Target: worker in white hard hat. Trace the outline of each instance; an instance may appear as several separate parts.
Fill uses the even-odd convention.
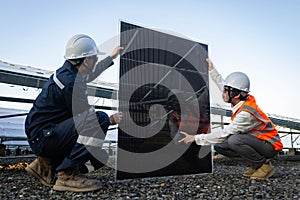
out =
[[[235,160],[240,161],[250,166],[250,168],[242,175],[254,179],[258,179],[265,180],[272,176],[275,172],[275,168],[271,165],[270,160],[282,150],[283,146],[277,131],[273,124],[267,116],[257,105],[254,97],[249,94],[250,90],[250,82],[248,76],[241,72],[233,72],[224,80],[214,67],[211,61],[207,59],[209,72],[212,78],[222,92],[223,101],[231,104],[232,108],[232,112],[231,123],[222,130],[212,130],[212,132],[208,134],[203,134],[191,135],[185,132],[181,132],[185,137],[178,142],[188,143],[195,142],[199,145],[207,145],[214,144],[214,148],[218,153]]]
[[[97,111],[88,103],[87,83],[92,81],[100,75],[105,70],[113,65],[113,61],[119,54],[123,47],[116,47],[111,54],[98,63],[98,55],[103,53],[99,51],[94,40],[89,36],[82,34],[78,34],[69,39],[66,45],[65,56],[65,61],[62,67],[56,70],[43,87],[26,119],[25,125],[25,129],[31,149],[39,157],[26,167],[26,171],[40,180],[42,184],[52,187],[52,185],[54,190],[65,191],[83,192],[96,190],[102,187],[99,181],[85,178],[81,174],[86,173],[104,166],[108,156],[102,148],[103,141],[109,126],[120,122],[123,114],[117,113],[109,117],[105,112]]]

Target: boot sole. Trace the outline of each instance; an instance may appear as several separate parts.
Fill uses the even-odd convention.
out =
[[[53,188],[54,190],[59,191],[65,191],[80,192],[88,192],[98,190],[102,188],[101,186],[92,188],[77,188],[65,186],[60,186],[54,185]]]
[[[267,175],[266,177],[250,177],[250,179],[266,180],[273,175],[274,175],[275,171],[276,171],[274,167]]]
[[[254,173],[256,170],[253,170],[251,174],[249,172],[248,174],[246,173],[243,174],[244,177],[251,177]],[[248,171],[247,170],[247,172],[248,172]]]
[[[48,187],[52,187],[53,185],[46,182],[43,178],[44,177],[42,177],[33,169],[28,166],[24,169],[27,171],[27,172],[38,179],[39,179],[40,182],[44,185]]]

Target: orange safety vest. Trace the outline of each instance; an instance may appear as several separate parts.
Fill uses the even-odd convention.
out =
[[[250,96],[248,98],[236,112],[232,114],[231,120],[233,121],[236,116],[239,112],[244,111],[248,112],[254,116],[257,119],[262,122],[263,122],[264,126],[261,129],[257,130],[250,130],[249,133],[254,135],[256,138],[270,142],[274,148],[274,149],[279,151],[283,149],[283,145],[278,134],[278,132],[275,128],[275,127],[271,121],[267,116],[257,105],[255,99],[252,95],[248,95]]]

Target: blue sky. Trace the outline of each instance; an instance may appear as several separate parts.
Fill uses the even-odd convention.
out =
[[[76,33],[86,33],[96,40],[99,45],[118,35],[119,29],[119,21],[123,20],[150,28],[169,30],[186,36],[196,41],[208,44],[210,57],[218,70],[225,77],[233,71],[242,71],[249,75],[251,82],[251,92],[256,98],[259,105],[265,112],[277,114],[300,119],[300,108],[297,103],[300,96],[298,91],[300,70],[298,61],[300,49],[300,1],[294,0],[267,0],[263,1],[255,0],[218,0],[206,1],[202,0],[170,1],[161,1],[156,0],[146,1],[131,0],[127,1],[109,1],[91,0],[87,1],[69,0],[53,0],[49,1],[35,0],[0,0],[1,5],[0,20],[1,33],[0,42],[0,60],[50,70],[54,70],[62,65],[65,45],[67,40]],[[111,76],[117,77],[117,72],[113,71],[102,76],[104,80]]]

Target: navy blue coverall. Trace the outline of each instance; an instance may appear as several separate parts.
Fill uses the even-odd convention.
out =
[[[43,87],[41,92],[36,99],[31,110],[27,116],[25,123],[25,129],[31,149],[37,155],[51,159],[56,168],[56,171],[60,171],[75,167],[79,167],[80,171],[84,173],[89,171],[85,165],[89,160],[95,170],[103,166],[103,163],[107,161],[108,156],[105,151],[101,149],[101,147],[110,123],[109,117],[106,113],[99,111],[96,112],[88,102],[87,93],[87,83],[93,80],[97,77],[106,69],[113,64],[112,57],[108,57],[97,63],[93,74],[90,74],[84,79],[78,71],[70,62],[66,60],[62,67],[57,70],[49,79]]]

